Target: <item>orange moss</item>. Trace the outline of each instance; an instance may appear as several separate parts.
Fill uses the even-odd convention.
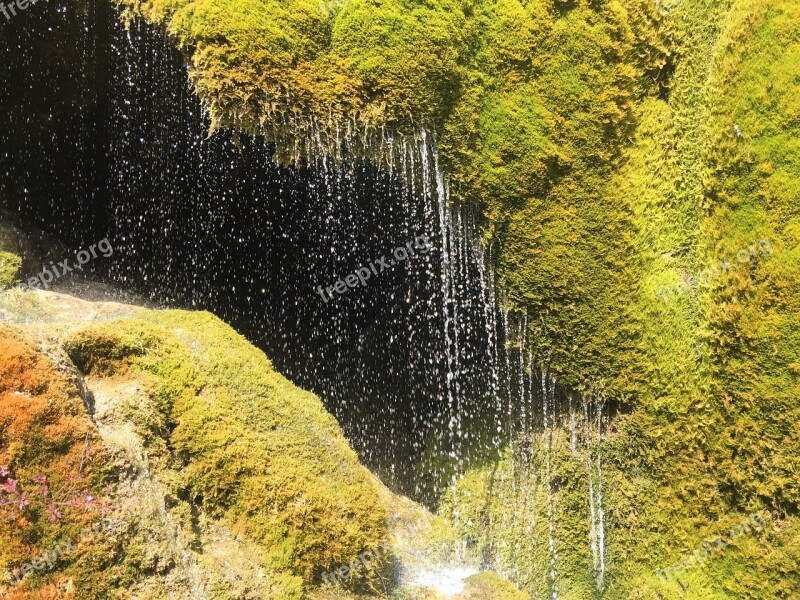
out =
[[[34,591],[30,591],[18,589],[12,589],[6,595],[2,596],[4,600],[74,600],[76,596],[72,585],[63,578],[59,578],[56,583],[44,585]]]
[[[8,469],[11,474],[0,478],[0,483],[14,481],[30,500],[30,504],[23,507],[0,501],[0,572],[11,570],[42,555],[58,540],[75,534],[98,516],[87,496],[98,497],[107,478],[105,454],[96,448],[99,443],[75,385],[29,341],[7,326],[0,325],[0,467]],[[52,573],[42,572],[30,576],[8,598],[26,598],[25,590],[36,588],[35,598],[66,598],[64,591],[50,584],[57,568]],[[41,494],[42,485],[33,481],[40,476],[46,476],[47,494]],[[62,513],[58,518],[50,518],[55,507]],[[5,500],[16,496],[1,491]],[[77,557],[64,557],[65,564]],[[0,580],[0,590],[7,583]],[[74,506],[68,502],[79,499]]]

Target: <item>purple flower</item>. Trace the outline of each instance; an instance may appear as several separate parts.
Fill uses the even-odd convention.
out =
[[[19,495],[19,496],[16,502],[17,507],[22,510],[31,504],[30,500],[28,499],[27,494],[23,493]]]
[[[18,493],[17,486],[17,480],[9,478],[6,482],[0,485],[0,490],[10,494],[14,494]]]

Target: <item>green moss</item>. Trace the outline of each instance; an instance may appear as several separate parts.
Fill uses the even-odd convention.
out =
[[[8,252],[0,251],[0,290],[8,289],[19,282],[19,278],[21,267],[21,259],[18,255]]]
[[[316,397],[299,389],[275,372],[267,358],[210,313],[144,312],[139,317],[84,329],[67,342],[71,355],[78,356],[84,366],[126,362],[130,373],[138,373],[147,387],[157,414],[147,416],[148,406],[130,408],[156,463],[164,470],[169,487],[181,501],[213,518],[221,518],[259,545],[262,563],[273,575],[281,598],[298,598],[301,590],[319,581],[321,574],[349,562],[366,549],[376,546],[387,538],[386,515],[371,476],[359,463],[337,424]],[[352,585],[368,587],[379,574],[377,566]],[[136,352],[122,352],[135,346]],[[122,340],[137,340],[136,345]]]
[[[546,441],[544,436],[533,436],[526,444],[507,449],[502,459],[496,464],[470,469],[448,493],[442,501],[442,510],[472,547],[475,554],[485,564],[493,565],[536,599],[552,598],[549,504],[546,477]],[[551,485],[553,507],[555,516],[553,538],[557,555],[556,570],[560,598],[593,598],[596,584],[592,571],[592,556],[589,543],[590,527],[588,476],[585,454],[570,450],[568,435],[556,437],[551,456],[551,467],[556,474]]]
[[[192,74],[197,91],[209,108],[215,126],[233,126],[251,132],[262,132],[292,156],[295,140],[306,136],[312,127],[336,139],[353,126],[378,132],[384,126],[408,132],[443,119],[464,75],[462,58],[469,48],[474,29],[466,19],[470,7],[454,0],[435,0],[413,5],[401,0],[352,0],[337,2],[314,0],[292,0],[287,3],[274,0],[201,0],[188,2],[175,0],[122,0],[118,3],[131,14],[144,14],[150,21],[165,25],[191,56]]]
[[[709,83],[716,98],[707,129],[709,182],[702,225],[705,259],[735,255],[744,248],[745,265],[738,258],[736,271],[703,294],[703,315],[708,320],[707,341],[712,350],[710,367],[714,381],[714,407],[718,418],[715,439],[722,453],[716,474],[733,497],[770,497],[777,507],[797,506],[800,501],[800,486],[791,466],[800,452],[800,439],[786,428],[800,418],[796,399],[800,393],[800,329],[800,294],[796,285],[800,278],[800,240],[796,235],[800,220],[800,164],[797,157],[800,105],[797,96],[797,78],[790,72],[800,56],[800,7],[795,3],[775,3],[751,1],[734,3],[716,51],[720,67]],[[749,258],[750,246],[769,239],[768,252],[759,249]],[[742,139],[736,139],[734,125],[742,130]]]
[[[83,373],[101,376],[112,375],[123,362],[127,363],[134,357],[143,355],[148,347],[156,342],[155,338],[150,335],[146,338],[132,335],[121,335],[102,326],[98,326],[84,330],[70,338],[64,345],[66,351],[72,361]]]
[[[493,572],[481,572],[466,579],[464,593],[466,598],[473,600],[528,600],[529,596],[516,588],[512,583]]]
[[[490,197],[504,199],[490,216],[495,225],[505,213],[511,238],[499,229],[500,270],[510,288],[528,292],[516,302],[545,317],[538,336],[560,361],[570,383],[602,378],[610,395],[630,403],[627,411],[615,418],[603,447],[608,533],[608,598],[649,598],[679,594],[677,584],[665,587],[654,573],[756,509],[768,509],[786,532],[796,530],[797,485],[788,472],[800,450],[790,424],[798,421],[797,408],[797,310],[797,189],[800,173],[792,148],[797,138],[796,80],[790,65],[798,61],[797,5],[769,2],[685,3],[663,17],[649,17],[627,1],[629,23],[637,27],[635,71],[659,73],[658,86],[642,85],[632,114],[635,126],[629,139],[615,142],[623,154],[604,171],[580,164],[576,176],[591,185],[540,191],[532,181],[528,198],[544,193],[557,202],[529,200],[513,182],[507,194],[496,186]],[[461,529],[530,591],[546,589],[547,554],[542,539],[541,455],[535,443],[532,458],[509,457],[469,472],[442,504],[446,512],[473,526]],[[797,569],[785,567],[798,553],[797,540],[774,530],[746,541],[686,577],[696,598],[787,598],[798,583]],[[588,484],[563,446],[557,456],[556,525],[562,593],[592,598],[587,538]],[[682,282],[720,259],[730,258],[762,239],[771,240],[774,251],[713,280],[709,286],[670,300],[658,296],[660,288]],[[509,153],[484,160],[509,177],[525,169],[508,169]],[[588,220],[598,244],[574,234]],[[529,518],[507,524],[508,503]],[[524,522],[536,523],[529,542],[520,541]],[[559,92],[573,88],[566,73],[564,83],[552,86]],[[506,500],[496,509],[490,491]],[[581,122],[575,133],[585,135],[591,127]],[[601,203],[592,186],[607,196]],[[744,132],[737,141],[734,124]],[[559,180],[577,179],[568,173]]]

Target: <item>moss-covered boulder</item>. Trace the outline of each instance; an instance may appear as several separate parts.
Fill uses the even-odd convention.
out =
[[[284,597],[297,597],[304,588],[320,583],[322,574],[348,564],[366,550],[376,547],[387,540],[386,516],[374,478],[359,463],[332,416],[327,413],[318,398],[299,389],[274,371],[268,359],[237,333],[208,313],[166,312],[141,312],[137,318],[88,327],[73,334],[64,346],[72,360],[86,370],[91,388],[98,379],[121,377],[142,383],[149,402],[126,407],[151,458],[161,471],[178,508],[183,505],[188,519],[198,512],[210,518],[220,519],[252,540],[260,550],[264,568],[285,580]],[[368,588],[376,582],[383,566],[377,562],[347,581],[349,587]]]
[[[146,311],[119,306],[133,317],[107,322],[90,322],[64,308],[91,312],[92,304],[44,293],[23,306],[47,324],[0,328],[0,548],[0,595],[8,591],[13,598],[56,597],[69,593],[89,599],[126,597],[129,592],[141,597],[301,599],[322,585],[322,575],[349,564],[367,550],[382,547],[379,557],[340,584],[339,591],[370,592],[389,582],[390,558],[385,489],[360,465],[338,425],[316,397],[299,389],[274,371],[268,359],[230,328],[208,313]],[[45,558],[66,541],[75,545],[49,562]],[[100,304],[93,314],[111,317],[117,310]],[[21,310],[20,297],[3,298],[4,305]]]

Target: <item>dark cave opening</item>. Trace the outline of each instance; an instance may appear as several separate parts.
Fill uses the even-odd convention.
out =
[[[185,60],[164,34],[137,22],[125,30],[111,6],[101,1],[77,5],[41,5],[1,29],[0,36],[6,47],[18,50],[0,64],[2,112],[0,119],[0,206],[78,249],[108,237],[114,248],[114,259],[88,264],[94,276],[169,306],[212,311],[265,351],[283,375],[321,396],[366,464],[391,487],[432,503],[437,487],[434,475],[420,474],[418,464],[427,450],[454,460],[457,453],[444,439],[456,413],[477,420],[496,417],[486,364],[490,350],[484,323],[486,307],[474,261],[456,264],[459,326],[448,322],[442,286],[442,233],[424,198],[407,190],[397,176],[358,157],[335,169],[329,161],[292,169],[273,163],[271,147],[262,140],[219,132],[209,138],[206,116],[189,87]],[[432,250],[410,257],[325,303],[317,292],[422,237],[430,241]],[[462,394],[448,398],[447,336],[458,338],[456,383]],[[457,219],[464,231],[477,231],[474,212],[462,208]]]

